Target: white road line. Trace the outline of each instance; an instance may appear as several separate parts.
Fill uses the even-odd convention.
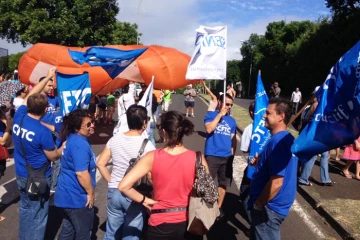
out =
[[[295,200],[290,210],[290,211],[294,211],[302,220],[305,224],[318,238],[319,239],[326,239],[326,237],[319,227],[312,218],[307,212],[300,204],[297,200]],[[245,157],[237,156],[234,158],[233,169],[233,175],[234,181],[237,186],[240,186],[237,184],[241,183],[241,181],[243,177],[244,165],[246,168],[247,162],[247,161]]]
[[[314,234],[320,239],[326,239],[326,237],[324,234],[311,218],[311,217],[301,206],[297,200],[295,200],[291,208],[291,210],[297,213],[303,221]]]

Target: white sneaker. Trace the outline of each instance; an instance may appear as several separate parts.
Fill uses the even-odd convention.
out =
[[[195,118],[194,114],[192,114],[192,117]]]
[[[188,117],[188,114],[186,114],[186,117]]]

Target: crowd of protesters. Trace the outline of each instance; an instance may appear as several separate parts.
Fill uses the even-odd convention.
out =
[[[19,239],[44,239],[48,215],[50,193],[54,192],[54,205],[63,211],[62,225],[58,239],[90,239],[95,213],[96,168],[108,183],[107,201],[106,205],[107,215],[105,239],[203,239],[200,235],[188,231],[189,220],[188,213],[196,175],[197,153],[184,147],[183,138],[194,133],[194,126],[189,117],[195,117],[194,111],[196,92],[190,84],[185,91],[185,116],[177,111],[169,111],[172,91],[168,90],[153,90],[151,112],[138,104],[146,93],[146,85],[142,85],[141,94],[135,94],[135,84],[131,82],[117,101],[113,93],[92,97],[88,110],[78,109],[63,117],[59,113],[59,100],[54,94],[53,76],[56,71],[53,67],[30,91],[27,87],[16,93],[11,103],[1,106],[0,117],[0,146],[7,147],[13,143],[17,185],[20,193],[19,214]],[[271,97],[264,116],[265,126],[270,130],[271,138],[262,153],[251,160],[249,165],[257,167],[254,175],[249,179],[245,170],[240,189],[240,197],[250,226],[250,239],[280,239],[280,226],[288,214],[295,197],[297,183],[310,186],[309,177],[318,154],[300,166],[300,176],[296,178],[299,168],[298,159],[291,154],[291,146],[295,138],[287,131],[287,125],[293,114],[297,114],[302,100],[301,92],[296,87],[290,101],[280,97],[281,90],[278,83],[274,83],[270,91]],[[223,207],[226,190],[232,177],[232,161],[237,150],[236,129],[236,120],[230,115],[236,91],[229,85],[226,92],[215,96],[202,81],[211,98],[208,111],[204,118],[206,137],[204,152],[201,156],[201,162],[210,178],[216,180],[218,198],[216,202],[219,208],[218,221],[225,219]],[[88,139],[95,131],[95,123],[112,124],[116,108],[118,112],[118,120],[112,136],[97,160]],[[360,180],[360,138],[346,148],[342,157],[348,161],[340,173],[347,178],[352,178],[348,168],[356,162],[356,179]],[[333,186],[328,171],[328,152],[323,152],[320,158],[320,175],[323,186]],[[246,155],[249,151],[253,124],[245,128],[241,138],[240,150]],[[310,120],[318,105],[315,97],[302,114],[300,132]],[[133,187],[144,179],[152,184],[152,190]],[[39,195],[34,194],[31,185],[34,176],[39,178]],[[156,149],[154,135],[157,128],[164,147]],[[0,177],[4,175],[7,161],[0,161]],[[249,107],[250,118],[254,117],[254,101]],[[111,172],[107,167],[110,162],[112,166]],[[137,164],[130,164],[135,158]],[[39,172],[44,173],[41,180]]]

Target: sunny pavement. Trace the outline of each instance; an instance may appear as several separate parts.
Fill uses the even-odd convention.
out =
[[[325,210],[326,217],[330,217],[329,221],[335,221],[335,226],[342,236],[349,238],[360,239],[360,194],[359,190],[360,185],[360,181],[353,179],[348,179],[340,175],[340,170],[345,166],[345,161],[335,161],[334,153],[332,150],[332,157],[329,161],[329,173],[331,180],[335,182],[334,187],[325,187],[320,184],[320,173],[319,160],[315,164],[310,179],[312,186],[305,186],[299,185],[299,190],[304,196],[314,207],[314,208],[320,210],[320,215]],[[243,130],[251,120],[248,116],[248,106],[254,99],[246,99],[236,98],[234,101],[235,105],[234,116],[236,119],[240,130]],[[296,138],[299,134],[291,127],[290,131]],[[205,100],[209,100],[211,98],[207,95],[201,95]],[[350,169],[353,174],[355,171],[355,164],[354,163]]]
[[[335,231],[330,228],[327,224],[307,203],[300,195],[297,195],[297,208],[293,207],[289,215],[281,226],[281,231],[282,239],[304,240],[325,238],[326,239],[338,239],[340,238]],[[249,225],[245,221],[242,216],[243,212],[240,206],[238,192],[238,186],[241,180],[243,169],[246,164],[246,160],[237,154],[234,161],[234,182],[228,190],[225,200],[225,210],[228,215],[228,221],[215,224],[208,239],[247,239],[244,233],[249,229]],[[0,214],[6,217],[6,221],[0,222],[0,239],[14,240],[18,238],[18,191],[14,179],[14,165],[10,165],[6,172],[6,176],[0,180],[1,188],[5,189],[5,193],[2,197],[4,203],[0,207]],[[208,107],[202,99],[196,97],[195,114],[196,118],[189,118],[195,124],[195,133],[190,136],[184,138],[184,146],[192,150],[199,150],[203,151],[206,136],[203,121],[205,115]],[[103,239],[106,225],[106,220],[107,184],[103,179],[99,178],[96,190],[96,195],[94,228],[92,239]],[[98,157],[112,133],[113,125],[108,125],[100,124],[96,126],[96,133],[90,138],[90,142],[95,153]],[[61,213],[53,204],[53,198],[50,205],[49,217],[46,235],[46,240],[55,238],[61,227]],[[184,97],[180,95],[174,94],[170,110],[176,110],[184,113]],[[244,118],[246,113],[242,113]],[[157,148],[161,145],[157,143]]]

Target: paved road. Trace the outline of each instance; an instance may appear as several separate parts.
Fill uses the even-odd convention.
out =
[[[291,239],[302,240],[327,238],[340,239],[336,234],[300,196],[297,196],[296,206],[291,210],[289,215],[282,225],[282,239]],[[239,204],[237,184],[241,177],[242,170],[246,163],[238,155],[235,159],[234,182],[228,192],[225,199],[225,210],[229,217],[227,222],[223,223],[217,223],[212,230],[207,239],[247,239],[245,233],[249,227],[242,217],[243,213]],[[0,214],[6,217],[4,221],[0,223],[0,239],[12,240],[18,239],[18,192],[14,178],[14,165],[9,161],[9,167],[6,172],[6,176],[0,180],[0,195],[3,205],[0,206]],[[106,215],[106,199],[107,185],[105,181],[99,178],[96,191],[96,202],[95,206],[96,214],[92,239],[102,239],[105,231]],[[188,148],[194,150],[203,150],[205,139],[205,133],[203,123],[203,116],[205,115],[207,107],[201,99],[196,99],[195,114],[196,118],[191,118],[195,125],[196,132],[191,136],[184,138],[184,145]],[[111,135],[112,127],[108,125],[101,125],[97,127],[95,135],[90,140],[94,151],[96,155],[100,154],[104,146]],[[61,214],[57,208],[51,203],[47,230],[45,239],[55,239],[58,232],[61,226]],[[174,95],[172,104],[169,109],[184,112],[183,101],[183,96],[178,95]]]

